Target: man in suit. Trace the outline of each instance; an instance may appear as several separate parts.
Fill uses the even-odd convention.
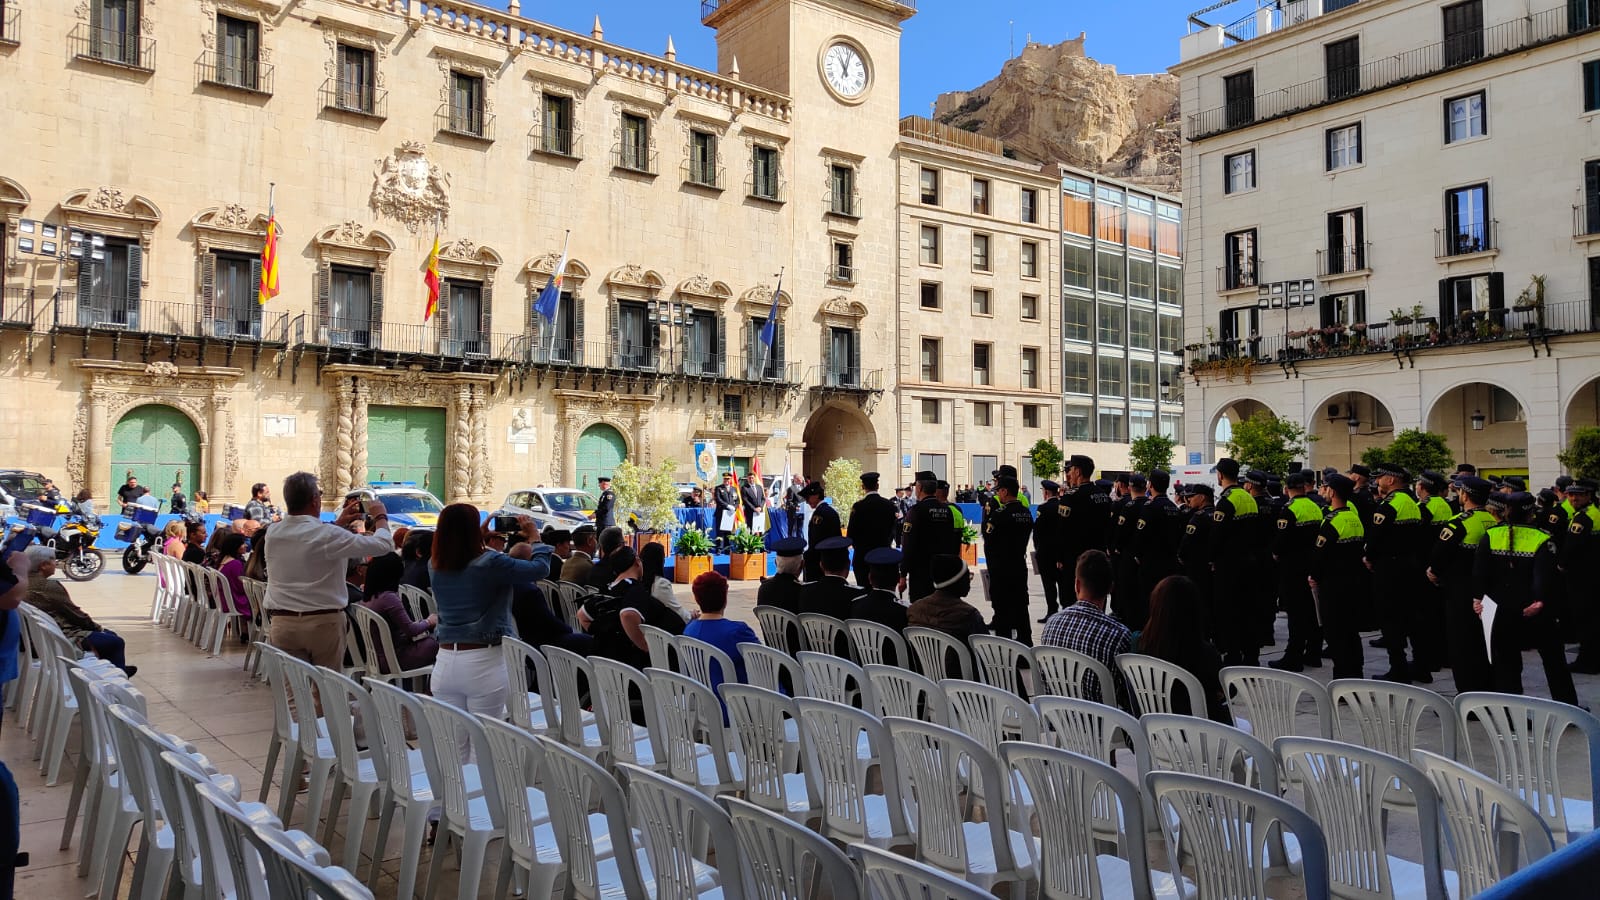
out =
[[[715,507],[713,523],[713,538],[719,550],[725,545],[736,521],[740,503],[740,493],[735,474],[730,471],[723,474],[723,483],[714,488],[713,499]],[[727,516],[728,527],[723,526]]]
[[[597,529],[593,524],[585,523],[574,529],[572,533],[572,553],[563,563],[560,578],[555,580],[562,580],[577,584],[586,584],[593,565],[593,558],[597,551]]]
[[[855,550],[853,564],[856,583],[864,588],[868,585],[868,555],[874,550],[891,545],[897,523],[897,511],[893,502],[878,493],[880,477],[877,472],[868,472],[859,477],[866,495],[852,506],[849,522],[851,540]]]
[[[810,481],[801,492],[802,500],[812,509],[807,530],[807,550],[805,555],[804,578],[806,582],[815,581],[822,577],[823,571],[820,560],[822,542],[842,535],[841,521],[836,510],[824,502],[824,489],[818,481]],[[848,560],[844,569],[848,573]]]
[[[746,526],[754,532],[756,525],[755,519],[759,512],[767,506],[767,496],[756,474],[752,472],[748,474],[745,484],[741,485],[740,496],[742,510]]]

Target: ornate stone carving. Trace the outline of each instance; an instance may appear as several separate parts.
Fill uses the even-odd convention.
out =
[[[552,440],[551,477],[559,483],[568,483],[575,474],[567,469],[569,463],[575,464],[567,447],[576,448],[579,437],[592,425],[605,424],[615,428],[625,439],[627,455],[644,465],[651,465],[653,456],[648,429],[651,408],[660,400],[655,395],[619,394],[613,391],[595,392],[558,390],[555,395],[558,406],[558,424]]]
[[[641,285],[646,283],[645,270],[637,264],[627,264],[613,271],[609,279],[611,283],[634,285]]]
[[[111,187],[102,186],[97,188],[87,201],[86,206],[91,209],[110,211],[122,211],[126,203],[123,196],[123,192],[119,189]]]
[[[212,223],[218,226],[240,230],[245,230],[252,226],[254,217],[248,213],[241,204],[234,203],[223,206],[212,219]]]
[[[128,409],[142,405],[161,404],[182,411],[193,422],[201,447],[201,483],[217,497],[228,492],[239,466],[230,393],[242,373],[238,369],[206,367],[184,369],[166,360],[144,365],[79,360],[73,364],[86,372],[86,400],[75,414],[71,450],[66,467],[72,485],[95,488],[89,481],[98,479],[106,466],[109,447],[109,430]]]
[[[403,142],[390,156],[377,160],[369,206],[376,212],[403,223],[413,234],[426,222],[447,220],[450,208],[449,188],[450,176],[426,157],[426,145],[415,141]]]
[[[144,374],[159,381],[176,377],[180,373],[177,365],[168,361],[156,361],[147,364],[144,369]]]
[[[368,409],[373,404],[446,408],[450,445],[445,485],[429,485],[434,492],[456,498],[481,501],[487,499],[493,483],[488,461],[487,418],[482,409],[489,376],[428,373],[416,368],[396,371],[350,366],[330,367],[337,380],[337,414],[333,422],[331,480],[343,491],[365,480],[367,471]]]
[[[477,246],[471,239],[463,238],[448,243],[442,246],[440,252],[441,258],[452,258],[472,261],[476,259]]]
[[[352,483],[355,435],[353,410],[353,378],[340,378],[337,390],[337,410],[335,464],[333,481],[339,494],[349,490]]]

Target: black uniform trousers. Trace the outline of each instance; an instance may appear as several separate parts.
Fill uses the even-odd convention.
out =
[[[1277,573],[1278,601],[1286,615],[1288,623],[1288,643],[1284,659],[1292,663],[1315,662],[1322,656],[1322,633],[1308,580],[1309,566],[1303,558],[1287,557],[1278,560]]]
[[[1355,572],[1326,576],[1320,580],[1314,595],[1323,633],[1331,651],[1334,678],[1363,678],[1363,652],[1359,629],[1364,603],[1360,595],[1365,579]]]
[[[1493,658],[1490,664],[1492,687],[1495,692],[1523,694],[1522,648],[1531,646],[1538,652],[1545,669],[1551,699],[1576,705],[1578,700],[1565,653],[1565,647],[1555,616],[1548,606],[1534,616],[1524,616],[1520,610],[1501,604],[1493,624],[1491,638]]]
[[[1389,660],[1389,671],[1397,678],[1408,681],[1413,673],[1407,659],[1406,648],[1416,614],[1412,608],[1418,605],[1414,566],[1410,560],[1402,557],[1372,559],[1372,586],[1383,639]]]
[[[1253,557],[1247,559],[1240,555],[1217,562],[1214,580],[1214,601],[1212,613],[1215,618],[1215,630],[1226,664],[1256,666],[1259,661],[1259,648],[1256,624],[1256,610],[1261,586],[1259,582],[1259,569]]]
[[[1446,581],[1438,592],[1442,597],[1442,617],[1448,662],[1458,693],[1494,690],[1481,620],[1473,611],[1470,585],[1462,578]]]

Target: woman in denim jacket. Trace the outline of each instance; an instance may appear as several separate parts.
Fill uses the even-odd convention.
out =
[[[513,585],[537,582],[548,577],[551,547],[540,543],[538,528],[529,517],[519,517],[520,532],[533,546],[533,558],[524,561],[484,547],[485,527],[476,508],[468,504],[451,504],[442,510],[437,521],[429,569],[438,619],[435,635],[440,645],[432,677],[432,696],[468,712],[504,718],[509,681],[499,648],[504,636],[517,634],[511,611]]]

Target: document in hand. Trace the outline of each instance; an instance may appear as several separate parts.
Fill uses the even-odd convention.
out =
[[[1489,596],[1485,595],[1482,599],[1482,612],[1480,616],[1482,624],[1488,659],[1492,664],[1493,658],[1492,629],[1498,606]]]

